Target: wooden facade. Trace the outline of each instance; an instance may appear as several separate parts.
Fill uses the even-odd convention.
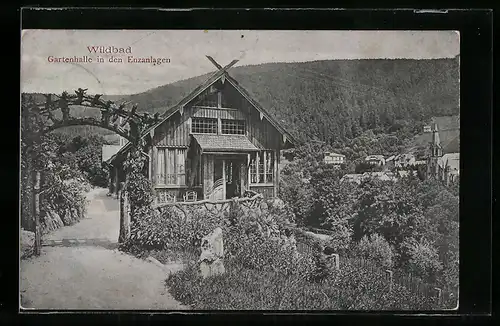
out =
[[[187,200],[184,196],[196,194],[195,199],[225,199],[243,196],[247,189],[263,194],[265,198],[274,198],[278,195],[280,150],[292,146],[290,135],[260,107],[239,84],[224,71],[183,100],[157,125],[145,134],[148,139],[145,153],[149,159],[146,173],[152,182],[156,197],[159,202],[175,200],[180,201]],[[126,153],[126,147],[110,160],[114,171],[111,175],[110,190],[116,191],[116,186],[124,176],[120,173],[121,159]]]

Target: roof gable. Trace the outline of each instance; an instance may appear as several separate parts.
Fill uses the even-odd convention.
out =
[[[176,113],[179,112],[183,113],[184,107],[210,87],[220,80],[227,81],[258,111],[260,112],[261,116],[267,120],[279,133],[283,135],[284,141],[294,145],[296,142],[294,138],[257,102],[249,92],[245,89],[233,78],[228,74],[227,70],[239,61],[238,60],[234,60],[229,64],[223,67],[216,63],[209,57],[210,60],[216,65],[219,70],[213,74],[197,87],[190,93],[175,105],[169,109],[162,115],[162,119],[156,124],[148,129],[143,133],[142,138],[147,136]],[[121,150],[110,159],[110,161],[114,160],[116,156],[130,148],[131,144],[129,141]]]

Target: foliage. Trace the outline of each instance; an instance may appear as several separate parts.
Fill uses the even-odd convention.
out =
[[[107,187],[108,171],[101,161],[101,156],[102,146],[107,143],[102,136],[96,135],[91,135],[87,137],[77,136],[65,144],[64,149],[65,150],[64,154],[70,159],[75,160],[78,168],[92,185],[100,187]]]
[[[310,226],[320,226],[332,229],[337,226],[342,227],[352,219],[355,213],[353,204],[355,203],[359,192],[356,184],[340,181],[343,171],[332,169],[320,170],[313,175],[311,182],[314,186],[314,211],[310,221]]]
[[[409,239],[403,243],[403,246],[407,248],[409,253],[410,258],[408,262],[409,268],[414,274],[426,281],[431,283],[436,281],[437,273],[441,271],[443,267],[441,262],[440,262],[438,253],[430,241],[427,241],[424,237],[419,241],[413,239]]]
[[[135,245],[145,249],[179,249],[186,246],[193,247],[198,247],[201,238],[211,232],[222,223],[220,216],[213,215],[198,208],[185,208],[186,215],[176,208],[163,208],[161,212],[154,210],[149,207],[143,207],[137,210],[134,221],[131,224],[131,230],[130,237],[123,248],[125,249]]]
[[[370,269],[350,264],[344,265],[340,271],[333,272],[321,282],[312,282],[298,274],[285,275],[280,273],[266,270],[257,270],[244,267],[231,261],[226,261],[226,274],[206,278],[202,278],[196,265],[189,264],[183,271],[170,275],[165,282],[175,298],[185,304],[191,305],[194,309],[209,310],[213,309],[234,310],[324,310],[389,310],[394,309],[411,310],[440,308],[435,301],[415,295],[405,288],[394,284],[392,290],[389,290],[387,279],[383,273],[375,273]]]
[[[355,205],[356,213],[354,220],[354,230],[356,239],[361,239],[362,236],[377,233],[383,236],[389,243],[397,248],[409,235],[417,235],[421,233],[425,225],[422,210],[417,201],[416,202],[415,190],[412,184],[401,182],[382,181],[375,179],[364,181],[361,185],[361,195]]]
[[[329,247],[337,253],[341,255],[348,253],[351,248],[353,244],[353,232],[351,226],[345,222],[346,223],[339,224],[331,227],[331,230],[334,231],[328,244]]]
[[[304,183],[300,174],[294,171],[291,166],[286,166],[282,171],[279,181],[280,182],[279,189],[279,197],[283,199],[287,204],[291,206],[298,225],[303,225],[307,224],[310,215],[313,207],[312,187],[308,183]],[[301,205],[297,205],[297,203],[301,203]]]
[[[33,182],[33,171],[40,171],[41,178],[40,187],[43,192],[40,196],[40,208],[42,228],[46,225],[44,219],[49,212],[57,214],[65,225],[70,225],[80,220],[84,216],[87,203],[85,196],[88,184],[83,178],[76,161],[64,151],[64,147],[69,138],[60,134],[53,133],[42,136],[36,143],[22,137],[21,150],[21,194],[22,198],[21,225],[33,231],[31,199]]]
[[[85,215],[88,202],[85,196],[86,190],[86,183],[81,179],[67,181],[61,179],[58,174],[54,173],[46,175],[46,190],[41,197],[41,201],[40,208],[43,216],[47,214],[50,211],[54,212],[60,216],[65,226],[66,225],[71,225],[82,219]]]
[[[354,251],[356,255],[372,261],[386,268],[390,269],[393,267],[394,259],[394,254],[393,250],[387,241],[380,235],[375,233],[368,236],[364,236],[357,244]]]

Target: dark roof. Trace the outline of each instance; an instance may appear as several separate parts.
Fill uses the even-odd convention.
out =
[[[457,136],[450,141],[449,142],[442,145],[443,153],[455,153],[460,152],[460,138],[461,137]]]
[[[244,152],[253,151],[257,151],[260,149],[253,145],[250,141],[246,136],[242,135],[222,135],[200,134],[194,134],[192,136],[200,146],[204,152],[211,151],[246,151]]]

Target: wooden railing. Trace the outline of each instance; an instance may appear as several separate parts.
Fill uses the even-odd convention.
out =
[[[197,201],[179,202],[170,202],[154,204],[152,208],[156,209],[169,206],[178,206],[182,205],[186,206],[193,205],[197,205],[212,204],[214,205],[230,203],[245,203],[257,201],[263,199],[263,197],[261,194],[257,194],[252,197],[235,198],[231,199],[215,200],[206,199]]]

